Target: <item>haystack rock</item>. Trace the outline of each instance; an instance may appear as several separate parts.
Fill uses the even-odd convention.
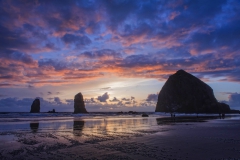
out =
[[[37,97],[33,102],[31,106],[30,114],[31,113],[39,113],[40,111],[40,101]]]
[[[226,113],[230,111],[230,107],[226,104],[222,103],[219,103],[216,99],[213,93],[213,89],[205,83],[199,79],[183,70],[179,70],[174,74],[170,76],[162,88],[158,96],[158,100],[155,112],[173,112],[196,113]]]
[[[85,107],[84,100],[83,99],[83,95],[80,93],[79,93],[75,95],[74,100],[74,113],[88,113]]]

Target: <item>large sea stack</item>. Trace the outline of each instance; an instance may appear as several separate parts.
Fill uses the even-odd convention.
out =
[[[37,97],[33,102],[31,106],[30,114],[31,113],[39,113],[40,111],[40,101]]]
[[[155,112],[173,112],[196,113],[226,113],[230,111],[230,109],[228,105],[223,103],[219,103],[216,99],[213,93],[213,89],[205,83],[199,79],[183,70],[179,70],[174,74],[170,76],[162,88],[158,96],[158,100]]]
[[[75,95],[74,100],[74,113],[88,113],[85,107],[84,100],[83,99],[83,95],[80,93],[79,93]]]

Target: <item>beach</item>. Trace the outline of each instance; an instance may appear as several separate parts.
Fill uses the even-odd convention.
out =
[[[139,114],[134,115],[100,114],[77,115],[69,114],[61,114],[52,116],[51,114],[25,114],[20,116],[12,115],[18,118],[12,118],[8,115],[1,115],[0,122],[0,159],[93,159],[185,159],[240,159],[240,139],[239,135],[240,127],[240,116],[236,115],[231,116],[227,115],[225,119],[221,119],[216,115],[200,115],[197,119],[196,115],[192,115],[176,114],[176,119],[169,117],[169,114],[158,114],[152,113],[147,117],[143,117]]]

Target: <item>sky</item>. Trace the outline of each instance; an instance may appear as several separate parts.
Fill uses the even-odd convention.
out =
[[[155,111],[157,96],[169,76],[181,68],[199,78],[213,88],[217,100],[229,104],[232,109],[240,109],[240,1],[236,0],[138,0],[25,0],[0,0],[0,112],[29,112],[32,102],[37,96],[41,100],[41,111],[45,112],[54,109],[58,112],[73,112],[73,99],[76,94],[82,92],[85,101],[86,109],[90,112],[113,111]]]

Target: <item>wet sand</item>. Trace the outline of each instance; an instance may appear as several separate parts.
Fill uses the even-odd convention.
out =
[[[126,118],[108,118],[88,119],[76,118],[63,120],[19,122],[18,123],[8,122],[8,129],[3,130],[4,124],[0,125],[1,129],[0,136],[0,159],[91,159],[179,159],[235,159],[240,159],[240,138],[239,134],[240,128],[240,118],[228,119],[215,119],[219,117],[205,117],[201,118],[191,117],[162,118],[151,117],[145,118],[135,116]]]

